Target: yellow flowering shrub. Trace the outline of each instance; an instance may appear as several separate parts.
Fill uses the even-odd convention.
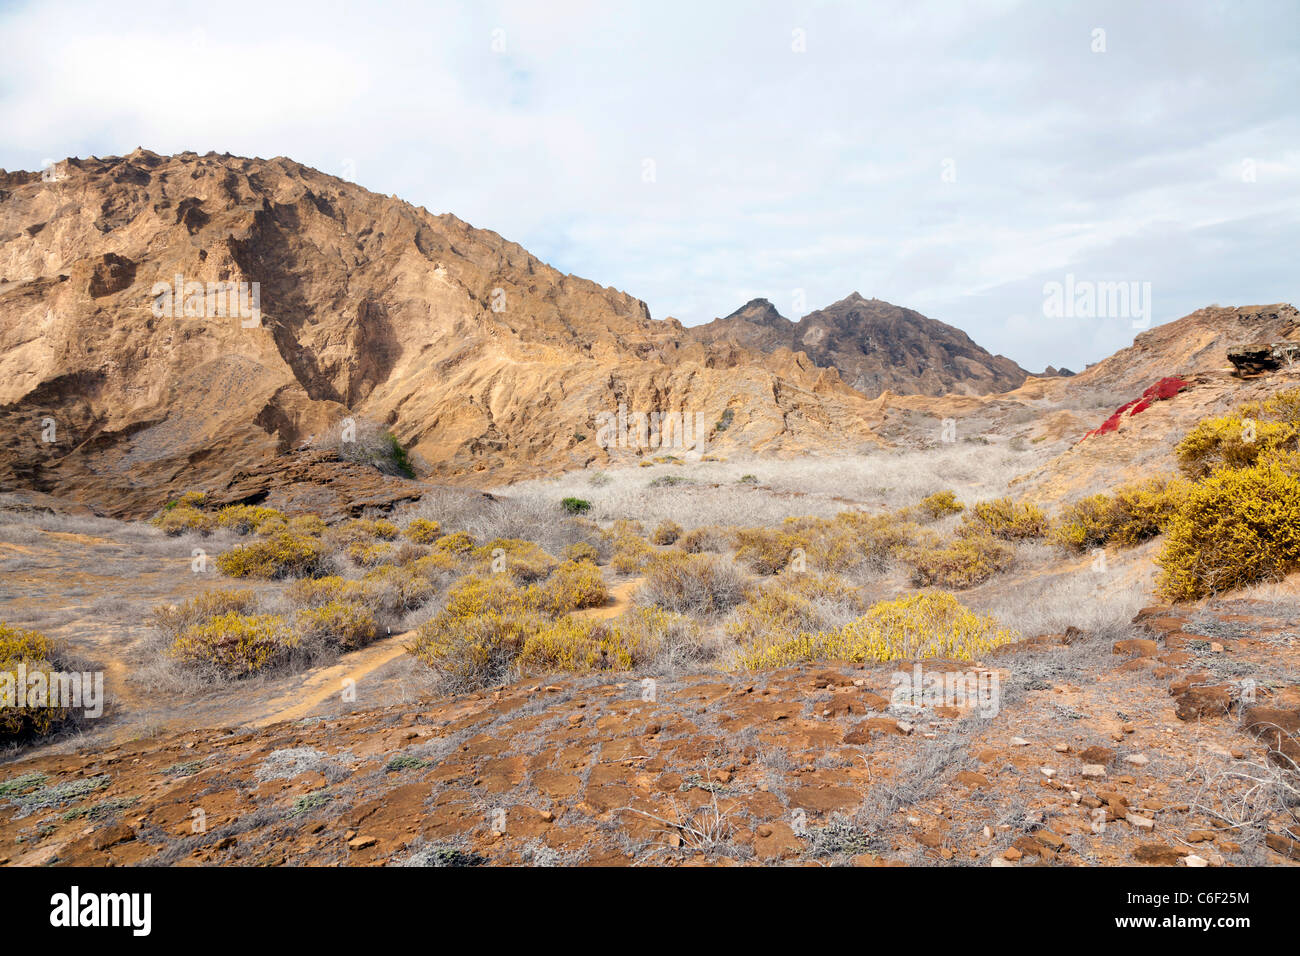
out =
[[[897,660],[943,659],[972,660],[1016,638],[1015,633],[1000,627],[993,618],[976,614],[963,606],[950,593],[928,591],[876,604],[863,616],[836,630],[760,641],[742,651],[739,662],[747,669],[756,670],[816,661],[881,662]]]
[[[1049,529],[1049,522],[1045,513],[1032,503],[1016,502],[1010,496],[978,503],[965,514],[966,528],[977,532],[981,530],[1005,540],[1020,540],[1045,537]]]
[[[1014,562],[1015,550],[1011,545],[987,532],[973,530],[946,541],[934,539],[902,550],[901,556],[912,568],[913,585],[923,587],[935,586],[958,590],[976,586],[1009,567]]]
[[[177,605],[164,605],[153,610],[148,619],[149,623],[166,634],[174,637],[188,627],[208,620],[213,617],[231,612],[246,613],[258,604],[257,593],[248,589],[225,589],[204,592]]]
[[[556,568],[558,561],[535,543],[520,539],[497,538],[474,550],[471,555],[480,573],[507,573],[519,583],[524,584],[544,579]]]
[[[683,532],[681,525],[671,520],[665,519],[655,528],[651,539],[653,544],[663,546],[672,545],[680,538]]]
[[[1191,478],[1201,478],[1220,468],[1240,468],[1252,466],[1264,454],[1296,447],[1297,427],[1289,422],[1258,420],[1234,414],[1202,420],[1176,446],[1175,455],[1184,474]]]
[[[472,575],[461,580],[449,591],[446,605],[441,612],[420,626],[408,651],[432,669],[453,689],[466,689],[502,681],[508,678],[527,638],[538,631],[547,620],[529,605],[527,593],[504,574],[483,576]]]
[[[374,567],[385,562],[389,557],[392,551],[392,545],[386,541],[367,542],[355,542],[347,546],[345,553],[350,560],[363,567]]]
[[[301,634],[301,640],[328,644],[340,650],[352,650],[370,644],[379,634],[379,627],[372,612],[366,607],[356,602],[336,599],[317,607],[300,610],[295,617],[295,625]]]
[[[214,667],[228,676],[237,677],[250,675],[282,663],[298,639],[283,617],[271,614],[249,615],[230,612],[186,628],[169,648],[169,654],[184,664]]]
[[[436,540],[435,548],[440,551],[453,554],[465,554],[472,551],[476,547],[473,539],[466,531],[459,531],[444,535]]]
[[[573,543],[566,546],[563,551],[563,556],[567,561],[586,562],[593,564],[599,564],[599,550],[589,542],[582,541]]]
[[[1180,479],[1170,480],[1157,478],[1120,487],[1111,495],[1097,494],[1082,499],[1062,511],[1052,530],[1052,538],[1063,547],[1080,552],[1109,543],[1125,546],[1133,546],[1161,533],[1180,502],[1190,489],[1189,483]]]
[[[45,687],[49,686],[49,674],[61,671],[63,667],[58,660],[58,648],[50,638],[38,631],[18,628],[0,622],[0,672],[16,675],[19,664],[24,665],[29,677],[38,673],[45,674]],[[47,706],[27,706],[27,698],[23,698],[23,706],[18,706],[18,691],[15,675],[13,688],[14,699],[0,702],[0,742],[8,743],[46,735],[58,729],[68,716],[67,709]]]
[[[1163,596],[1173,600],[1188,600],[1278,578],[1300,567],[1300,476],[1277,461],[1264,461],[1247,468],[1222,468],[1192,486],[1168,524],[1164,546],[1155,563],[1162,569],[1158,585]]]
[[[608,600],[608,591],[599,568],[589,562],[567,561],[559,565],[545,583],[529,586],[528,599],[531,606],[554,615],[564,614],[573,610],[604,605]]]
[[[149,522],[171,537],[190,532],[208,535],[218,525],[215,516],[190,505],[178,504],[173,507],[165,510]]]
[[[285,517],[282,512],[272,508],[250,505],[229,505],[218,510],[215,514],[216,522],[219,527],[233,531],[239,534],[260,533],[263,525],[275,524],[281,526],[285,525]]]
[[[432,544],[441,536],[441,526],[437,521],[421,518],[417,518],[408,523],[402,532],[410,541],[420,544]]]
[[[955,491],[950,490],[944,490],[927,496],[920,501],[917,507],[918,512],[931,520],[962,512],[966,508],[956,497]]]
[[[237,546],[219,555],[216,561],[218,569],[228,577],[269,579],[314,576],[324,569],[326,558],[324,545],[316,538],[285,532],[281,532],[268,537]]]
[[[828,603],[861,611],[861,598],[856,590],[834,576],[807,573],[782,575],[769,585],[751,590],[744,603],[738,606],[736,615],[727,624],[725,632],[739,644],[747,645],[777,636],[789,638],[805,632],[822,629],[824,619],[823,607]]]

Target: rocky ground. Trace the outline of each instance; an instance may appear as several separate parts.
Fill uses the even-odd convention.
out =
[[[562,864],[1151,865],[1207,866],[1300,863],[1300,829],[1286,811],[1285,778],[1275,771],[1281,754],[1295,760],[1300,718],[1300,602],[1284,589],[1269,597],[1142,611],[1125,637],[1071,632],[1024,641],[973,667],[999,678],[996,715],[978,705],[910,707],[891,703],[893,666],[811,666],[767,672],[684,675],[647,684],[632,676],[532,681],[453,699],[339,713],[338,695],[272,726],[195,730],[19,760],[0,771],[0,862],[11,864]],[[972,671],[972,665],[933,663],[933,671]]]

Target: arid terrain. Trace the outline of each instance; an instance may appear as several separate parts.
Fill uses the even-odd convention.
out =
[[[1300,338],[1300,313],[1290,304],[1208,308],[1136,334],[1133,345],[1080,371],[1033,375],[940,321],[857,293],[791,323],[764,299],[691,330],[620,291],[558,272],[498,235],[370,192],[290,161],[137,151],[126,157],[64,161],[57,177],[0,171],[0,669],[103,675],[103,713],[39,704],[6,708],[0,787],[0,862],[12,865],[1100,865],[1229,866],[1300,863],[1300,368],[1287,357]],[[208,282],[260,283],[258,315],[211,314]],[[178,308],[159,307],[159,288],[177,289]]]

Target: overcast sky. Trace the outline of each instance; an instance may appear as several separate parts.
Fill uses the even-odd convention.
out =
[[[644,298],[654,315],[697,325],[763,295],[792,318],[858,290],[946,321],[1034,371],[1051,364],[1081,368],[1132,341],[1131,317],[1045,317],[1047,282],[1149,281],[1155,324],[1204,306],[1300,301],[1300,2],[947,2],[596,2],[334,3],[0,2],[0,167],[33,169],[62,156],[116,155],[136,148],[283,156],[500,233],[557,267]]]

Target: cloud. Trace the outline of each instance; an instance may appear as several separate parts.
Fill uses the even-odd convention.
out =
[[[1295,101],[1300,65],[1292,50],[1300,9],[1289,3],[1047,4],[733,2],[636,4],[495,2],[346,4],[138,3],[123,7],[45,0],[0,12],[8,55],[0,65],[0,166],[38,168],[48,157],[123,154],[136,147],[285,156],[506,235],[561,269],[627,290],[691,325],[729,312],[754,295],[766,295],[788,312],[797,289],[813,309],[855,290],[906,305],[965,329],[977,342],[1035,369],[1050,364],[1080,368],[1132,340],[1124,322],[1062,325],[1042,317],[1042,283],[1065,276],[1152,281],[1157,323],[1206,305],[1295,300],[1293,250],[1300,246],[1300,122]],[[1097,29],[1105,30],[1105,52],[1093,52]]]

